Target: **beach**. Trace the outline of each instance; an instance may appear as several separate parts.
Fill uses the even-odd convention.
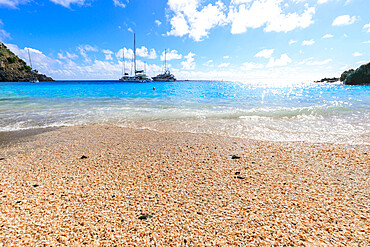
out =
[[[56,128],[26,136],[15,142],[4,142],[0,147],[0,246],[28,245],[113,246],[252,246],[260,245],[301,246],[368,246],[370,226],[369,171],[369,145],[342,145],[326,143],[298,142],[273,142],[198,133],[163,132],[144,129],[136,129],[105,125],[88,125]]]

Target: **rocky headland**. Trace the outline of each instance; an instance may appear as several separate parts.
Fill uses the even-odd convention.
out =
[[[358,68],[355,70],[352,69],[344,72],[341,75],[340,80],[344,82],[344,84],[349,85],[370,85],[370,61],[369,63],[362,65]]]
[[[32,68],[26,64],[26,62],[17,56],[7,48],[4,44],[0,42],[0,82],[11,82],[26,81],[30,81],[33,79],[38,79],[38,81],[53,81],[52,78],[40,73],[36,70],[32,70]]]
[[[348,85],[370,85],[370,61],[369,63],[362,65],[358,68],[356,70],[352,69],[345,71],[341,74],[340,78],[332,77],[334,78],[324,78],[314,82],[319,83],[331,83],[339,81],[343,82],[343,84]]]

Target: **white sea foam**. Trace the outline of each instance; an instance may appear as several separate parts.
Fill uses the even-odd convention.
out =
[[[339,85],[323,85],[309,84],[274,87],[233,83],[183,83],[156,84],[157,91],[148,90],[145,85],[103,84],[80,83],[76,85],[62,84],[46,84],[42,95],[33,87],[13,95],[9,95],[10,89],[5,97],[0,93],[0,131],[9,131],[34,128],[97,124],[106,124],[136,128],[144,128],[159,131],[205,133],[273,141],[295,141],[326,142],[350,144],[370,144],[370,108],[369,89]],[[78,95],[73,94],[78,91]]]

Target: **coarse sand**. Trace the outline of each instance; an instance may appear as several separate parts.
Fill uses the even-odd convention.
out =
[[[369,175],[369,146],[350,146],[293,142],[268,142],[203,134],[183,133],[166,133],[109,126],[92,126],[64,127],[37,134],[17,143],[0,146],[0,246],[55,246],[59,245],[80,246],[254,246],[370,246]]]

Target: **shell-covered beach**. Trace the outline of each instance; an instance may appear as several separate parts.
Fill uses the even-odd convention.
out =
[[[368,246],[370,226],[369,171],[369,145],[357,146],[295,142],[271,142],[204,134],[159,132],[148,130],[138,130],[107,125],[90,125],[59,128],[32,136],[25,137],[16,143],[6,143],[0,147],[0,246],[79,245],[98,246],[254,246],[258,245],[297,246]]]

